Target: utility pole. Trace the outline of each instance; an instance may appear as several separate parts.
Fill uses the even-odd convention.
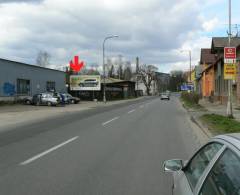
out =
[[[138,80],[139,66],[139,57],[136,57],[136,77],[137,89],[138,91]]]
[[[229,118],[233,118],[232,103],[232,80],[228,80],[228,95],[227,110],[227,115]],[[228,40],[228,46],[231,47],[231,0],[229,0],[229,25]]]
[[[191,50],[189,50],[189,55],[190,69],[190,84],[191,82],[191,71],[192,67],[191,69],[192,64],[191,66],[192,62],[191,63],[192,59]]]

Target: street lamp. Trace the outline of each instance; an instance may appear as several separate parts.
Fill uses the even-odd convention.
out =
[[[106,82],[105,78],[106,80],[105,67],[105,42],[109,39],[120,37],[117,35],[111,35],[113,36],[109,36],[104,39],[103,44],[103,66],[104,78],[103,93],[103,100],[105,104],[106,102],[106,91],[105,88]]]
[[[192,59],[191,50],[182,50],[179,52],[183,53],[184,52],[188,52],[189,53],[189,57],[190,69],[189,78],[191,83],[191,63]]]

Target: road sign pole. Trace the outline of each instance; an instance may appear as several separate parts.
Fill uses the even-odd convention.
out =
[[[229,118],[233,118],[232,103],[232,80],[229,79],[228,82],[228,95],[227,110],[227,115]],[[231,45],[231,0],[229,0],[229,29],[228,36],[229,44],[229,48]]]

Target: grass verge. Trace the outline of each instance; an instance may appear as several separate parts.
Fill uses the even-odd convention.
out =
[[[204,109],[205,108],[200,105],[195,103],[194,103],[190,101],[188,101],[185,99],[181,98],[181,100],[183,104],[184,107],[188,109],[196,109],[196,110],[200,109]]]
[[[209,130],[213,131],[214,134],[223,133],[233,133],[240,132],[240,122],[236,121],[235,119],[231,119],[225,116],[214,114],[204,114],[201,118],[202,122],[206,123],[208,125],[209,129]]]

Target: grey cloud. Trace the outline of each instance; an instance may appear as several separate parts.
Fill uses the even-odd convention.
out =
[[[30,3],[38,3],[44,1],[42,0],[0,0],[0,4],[3,3],[23,3],[21,2]]]
[[[136,9],[128,8],[118,11],[107,10],[98,6],[81,9],[80,4],[75,6],[66,4],[66,8],[48,7],[47,1],[35,8],[35,12],[22,12],[16,15],[19,19],[20,26],[11,28],[12,33],[17,33],[20,27],[28,32],[26,35],[22,35],[21,39],[12,41],[6,45],[8,49],[1,51],[7,55],[12,56],[14,55],[19,56],[27,61],[32,62],[34,61],[36,54],[39,50],[48,50],[52,55],[52,62],[58,64],[63,64],[68,62],[71,57],[77,53],[83,54],[83,58],[89,62],[101,62],[101,51],[103,38],[108,35],[117,34],[120,36],[118,39],[109,41],[106,46],[108,55],[116,55],[120,53],[130,59],[134,59],[136,56],[140,56],[144,62],[148,63],[161,64],[169,62],[173,63],[182,60],[172,52],[172,50],[181,47],[185,41],[188,32],[200,30],[201,24],[198,18],[199,12],[198,5],[184,11],[180,8],[176,8],[171,5],[179,4],[179,0],[170,0],[166,1],[152,0],[145,8],[136,6]],[[66,56],[62,57],[54,54],[61,48],[66,51]],[[25,0],[24,2],[41,2],[39,1],[30,1]]]

